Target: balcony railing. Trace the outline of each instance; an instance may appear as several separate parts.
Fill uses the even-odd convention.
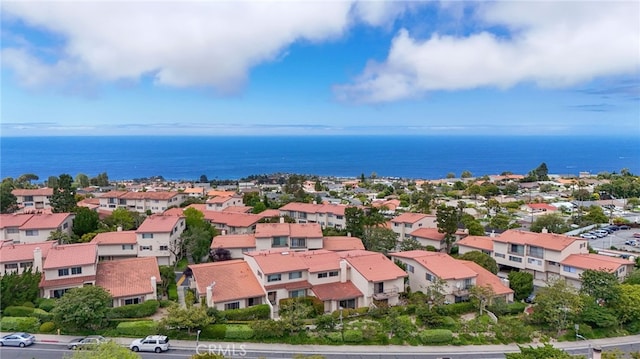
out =
[[[373,294],[373,299],[378,300],[382,300],[398,296],[399,294],[399,288],[395,286],[392,287],[392,288],[385,290],[382,292],[378,292]]]

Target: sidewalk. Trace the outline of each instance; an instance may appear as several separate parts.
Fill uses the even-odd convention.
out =
[[[426,352],[437,354],[437,353],[450,354],[475,352],[479,353],[483,352],[492,353],[501,352],[506,353],[519,352],[518,344],[498,345],[439,346],[356,345],[298,345],[265,343],[243,342],[200,341],[200,342],[185,340],[170,340],[171,349],[195,350],[197,345],[234,346],[242,346],[253,351],[308,354],[317,353],[384,353],[388,354],[397,353],[413,353],[417,354]],[[574,342],[556,342],[552,343],[554,347],[566,350],[583,348],[587,346],[604,348],[624,344],[638,345],[636,350],[640,351],[640,335],[598,339]],[[80,336],[36,334],[36,343],[41,343],[65,345]],[[110,338],[120,345],[128,346],[135,338]],[[522,346],[537,345],[535,344],[526,344]],[[2,336],[8,333],[0,333]]]

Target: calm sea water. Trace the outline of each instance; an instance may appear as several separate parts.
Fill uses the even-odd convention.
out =
[[[52,175],[84,173],[91,177],[106,171],[111,179],[129,179],[160,175],[167,179],[198,179],[203,173],[210,179],[239,179],[253,174],[290,173],[354,177],[374,172],[380,177],[422,178],[426,179],[441,178],[452,172],[458,175],[466,169],[476,176],[498,174],[504,171],[525,174],[545,161],[551,174],[577,174],[581,171],[598,172],[618,172],[625,167],[635,174],[640,174],[640,140],[637,136],[617,137],[422,137],[415,136],[259,137],[124,137],[0,137],[1,177],[16,177],[25,173],[34,173],[43,180]]]

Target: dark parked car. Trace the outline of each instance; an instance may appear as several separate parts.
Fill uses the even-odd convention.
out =
[[[618,227],[620,228],[618,229],[625,230],[630,230],[631,227],[627,225],[622,225]]]
[[[524,299],[525,303],[531,303],[529,304],[535,303],[536,294],[535,293],[531,293],[527,298]]]

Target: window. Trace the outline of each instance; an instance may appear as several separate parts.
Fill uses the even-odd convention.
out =
[[[406,264],[406,268],[407,272],[414,273],[414,266],[410,265],[411,264]]]
[[[425,279],[429,281],[434,281],[434,276],[429,273],[426,273],[425,275]]]
[[[248,298],[247,301],[247,307],[249,307],[262,304],[262,297],[255,297],[253,298]]]
[[[289,293],[289,297],[291,298],[304,297],[306,294],[306,290],[304,289],[301,289],[299,290],[290,291]]]
[[[472,278],[465,278],[463,284],[463,289],[469,289],[471,288],[473,284],[472,282]]]
[[[317,278],[327,278],[328,276],[328,272],[322,272],[324,273],[319,273],[317,274]]]
[[[125,299],[124,302],[125,305],[138,304],[140,304],[141,303],[140,298],[132,298],[128,299]]]
[[[277,292],[275,291],[270,291],[272,292],[268,292],[268,299],[269,301],[272,305],[276,303],[277,296]]]
[[[167,245],[163,245],[159,247],[159,250],[163,251],[167,251],[168,250],[168,246]]]
[[[576,273],[576,268],[574,267],[563,265],[562,267],[564,272],[572,273]]]
[[[538,258],[543,258],[544,256],[544,249],[540,247],[530,246],[528,246],[528,256],[530,256]]]
[[[133,250],[134,248],[135,247],[131,244],[127,245],[122,245],[122,250]]]
[[[289,279],[298,279],[302,277],[302,272],[300,271],[296,272],[293,272],[289,273]]]
[[[65,294],[68,289],[60,289],[56,290],[50,291],[50,297],[56,298],[60,298],[61,297]]]
[[[339,272],[337,271],[332,271],[330,272],[329,273],[329,277],[335,277],[339,275]]]
[[[75,275],[82,274],[82,267],[72,267],[71,270],[71,274]]]
[[[282,247],[287,246],[287,237],[273,237],[272,240],[272,247]]]
[[[65,222],[62,227],[63,229],[67,229],[68,228],[68,224],[69,223]]]
[[[406,228],[411,228],[412,226],[413,225],[409,223],[405,223],[404,226]]]
[[[625,267],[623,266],[624,267],[620,267],[618,271],[619,275],[620,274],[625,272]]]
[[[272,274],[267,276],[267,281],[269,282],[280,281],[281,279],[281,274]]]
[[[12,234],[19,233],[19,229],[17,228],[7,228],[6,231],[7,234]]]
[[[38,236],[39,234],[38,230],[27,230],[26,232],[26,236]]]
[[[510,244],[509,247],[509,253],[513,253],[521,255],[524,255],[524,246],[522,245],[514,244]]]
[[[34,201],[33,196],[25,196],[24,198],[24,202],[32,202]]]
[[[515,262],[520,263],[522,262],[522,258],[513,256],[509,256],[509,260]]]
[[[382,282],[378,282],[380,283],[374,283],[374,292],[377,293],[383,293],[384,291],[384,283]]]
[[[20,268],[28,268],[33,266],[33,262],[24,262],[20,263]]]
[[[9,270],[9,269],[13,270],[14,269],[18,269],[18,263],[10,263],[5,265],[5,270]]]
[[[355,299],[346,299],[348,300],[343,300],[339,301],[339,307],[347,309],[355,309],[356,307]]]
[[[142,236],[143,239],[149,239],[153,238],[153,233],[143,233]]]
[[[339,220],[342,220],[344,218],[342,217],[344,216],[338,215],[335,217]]]
[[[501,253],[494,253],[494,256],[498,258],[505,258],[505,255]]]
[[[294,248],[305,248],[306,246],[306,239],[304,238],[292,238],[291,241],[291,247]]]
[[[150,251],[152,250],[152,246],[140,246],[139,249],[141,251]]]
[[[69,274],[69,269],[67,268],[63,268],[65,269],[59,269],[58,272],[58,276],[68,276]]]
[[[240,303],[238,302],[234,302],[230,303],[226,303],[225,306],[225,310],[239,309],[240,307]]]
[[[527,263],[535,265],[540,266],[542,265],[542,261],[538,259],[532,258],[528,258]]]

